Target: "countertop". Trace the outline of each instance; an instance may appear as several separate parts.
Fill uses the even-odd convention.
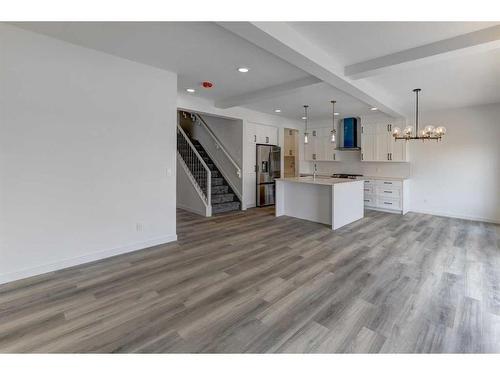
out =
[[[377,180],[398,181],[402,181],[410,179],[410,177],[397,177],[377,176],[364,176],[366,175],[356,178],[359,180]],[[318,174],[317,177],[324,178],[331,178],[331,176],[330,175],[326,175]],[[313,175],[309,173],[301,173],[301,175],[309,177]]]
[[[280,178],[275,181],[293,182],[298,183],[303,183],[321,185],[331,185],[343,183],[350,183],[359,181],[360,180],[348,179],[338,178],[334,178],[326,176],[317,176],[315,180],[311,175],[306,177],[298,177]]]
[[[363,177],[359,177],[359,179],[366,180],[378,180],[397,181],[402,181],[410,179],[410,177],[393,177],[375,176],[361,176]]]

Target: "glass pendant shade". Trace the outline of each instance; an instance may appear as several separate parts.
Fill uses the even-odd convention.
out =
[[[393,130],[393,136],[397,136],[401,135],[401,129],[399,127],[395,127]]]
[[[424,128],[424,130],[425,134],[430,136],[434,131],[434,127],[430,125],[429,125]]]
[[[304,138],[304,144],[308,144],[309,143],[308,134],[308,105],[304,105],[304,116],[302,117],[304,120],[305,125]]]
[[[435,133],[439,136],[447,134],[446,133],[446,128],[442,126],[440,126],[435,129]]]
[[[409,136],[411,135],[413,131],[413,127],[409,126],[407,126],[404,130],[404,135]]]
[[[336,115],[335,109],[335,105],[336,101],[334,100],[331,101],[332,107],[332,124],[331,139],[331,143],[335,143],[336,141],[336,137],[335,120],[335,113]]]

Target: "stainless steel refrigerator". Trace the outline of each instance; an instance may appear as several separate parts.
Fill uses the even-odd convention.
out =
[[[258,144],[256,148],[256,206],[258,207],[270,205],[274,205],[275,201],[275,179],[280,177],[281,169],[281,154],[280,147],[271,145],[264,145]]]

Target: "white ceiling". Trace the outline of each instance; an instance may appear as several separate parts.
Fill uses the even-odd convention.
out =
[[[343,66],[352,64],[441,40],[493,26],[499,22],[291,22],[291,26],[330,55]]]
[[[422,111],[437,110],[445,108],[454,108],[500,102],[500,49],[468,55],[455,59],[446,59],[423,65],[367,78],[368,81],[399,101],[406,113],[413,112],[415,104],[415,99],[412,89],[418,87],[423,89],[419,97]]]
[[[214,23],[208,22],[25,22],[14,25],[33,31],[139,62],[178,73],[178,89],[184,92],[186,87],[198,89],[197,95],[213,99],[220,99],[302,78],[308,76],[305,72],[231,33]],[[207,79],[215,84],[211,90],[202,89],[199,83]],[[251,73],[243,74],[238,72],[237,68],[242,66],[251,67]]]
[[[311,122],[320,121],[331,119],[332,111],[332,107],[331,100],[336,100],[335,107],[335,112],[338,112],[341,118],[346,117],[366,115],[373,114],[369,106],[333,87],[325,83],[320,83],[307,86],[293,92],[277,97],[272,100],[267,100],[250,104],[247,107],[261,112],[274,113],[274,109],[278,108],[282,110],[281,115],[299,120],[304,114],[303,104],[309,105],[309,118]]]
[[[336,109],[341,117],[368,114],[371,104],[364,101],[368,97],[377,99],[388,108],[397,106],[400,113],[412,115],[414,106],[413,88],[422,87],[422,111],[500,102],[500,48],[429,59],[418,65],[407,65],[355,80],[338,72],[339,68],[490,27],[498,23],[486,22],[294,22],[285,24],[294,32],[283,35],[283,41],[293,33],[329,58],[322,66],[331,66],[332,71],[351,88],[351,96],[326,83],[322,83],[281,91],[276,88],[315,74],[314,69],[307,70],[308,63],[300,65],[292,59],[288,62],[278,57],[284,51],[295,47],[273,38],[270,49],[268,40],[259,44],[249,38],[241,37],[215,23],[207,22],[65,22],[15,23],[15,25],[70,42],[178,73],[178,88],[181,93],[188,87],[197,88],[195,95],[219,101],[237,97],[252,97],[251,93],[269,90],[273,95],[262,95],[268,99],[257,99],[240,105],[259,111],[274,114],[274,108],[280,108],[282,116],[298,119],[303,115],[303,104],[310,104],[310,117],[312,121],[325,121],[331,118],[331,99],[337,100]],[[214,81],[215,87],[210,90],[200,89],[202,80]],[[247,66],[252,70],[244,75],[236,71],[238,66]],[[368,95],[356,95],[357,90]]]

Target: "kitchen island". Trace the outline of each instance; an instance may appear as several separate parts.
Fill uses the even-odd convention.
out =
[[[276,179],[276,190],[275,215],[280,216],[284,215],[326,224],[334,230],[364,217],[364,208],[363,193],[364,181],[327,177],[302,177],[284,178]]]

